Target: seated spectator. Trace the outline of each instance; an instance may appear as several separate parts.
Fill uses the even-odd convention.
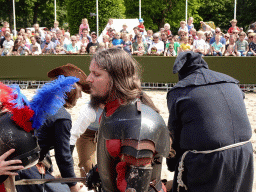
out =
[[[3,36],[2,35],[0,43],[0,47],[3,48],[3,44],[6,39],[5,40],[5,36]],[[7,28],[5,30],[5,35],[8,33],[10,34],[10,39],[12,39],[10,32],[10,30],[11,29]]]
[[[13,40],[11,40],[11,36],[10,33],[5,33],[5,39],[3,43],[3,50],[1,56],[10,56],[12,53],[13,48],[14,44]]]
[[[186,26],[186,22],[185,21],[181,21],[180,23],[180,27],[178,31],[179,32],[181,30],[183,30],[187,32],[188,34],[188,27]]]
[[[101,51],[105,50],[105,43],[101,42],[100,41],[97,51]]]
[[[3,24],[3,26],[1,30],[2,32],[2,36],[5,36],[6,34],[6,29],[9,28],[9,23],[6,21],[4,21]]]
[[[157,48],[156,47],[152,47],[151,50],[150,55],[158,55],[157,52]]]
[[[86,49],[88,54],[89,53],[91,52],[89,50],[91,46],[95,46],[96,48],[96,50],[99,45],[98,41],[97,40],[97,34],[94,32],[91,33],[92,41],[93,42],[88,43],[88,44]]]
[[[81,39],[85,37],[90,41],[87,43],[91,42],[91,37],[88,33],[88,29],[86,28],[85,27],[82,31],[82,34],[80,38]]]
[[[143,23],[144,23],[144,21],[141,17],[141,19],[139,19],[139,23],[138,27],[139,31],[142,35],[144,35],[145,27]]]
[[[180,48],[180,43],[179,42],[175,42],[174,37],[175,36],[169,35],[168,38],[168,43],[166,45],[165,49],[164,56],[167,56],[167,52],[169,49],[169,45],[172,44],[174,48],[175,54],[176,55],[177,55],[178,49],[179,46]]]
[[[252,37],[253,40],[252,41],[251,43],[250,41],[249,48],[248,56],[256,56],[256,33],[252,33],[251,35],[250,33],[250,39]]]
[[[44,41],[45,39],[45,35],[44,31],[40,29],[39,24],[35,23],[37,24],[34,24],[35,34],[38,33],[39,35],[37,36],[39,36],[41,41]]]
[[[78,54],[79,53],[79,49],[77,45],[76,44],[77,40],[76,36],[71,36],[71,41],[72,43],[68,45],[67,44],[67,49],[66,53],[69,54]]]
[[[69,32],[65,32],[64,35],[65,39],[64,37],[64,43],[63,41],[64,45],[65,51],[67,49],[67,45],[71,44],[70,37],[70,33]]]
[[[197,32],[195,28],[192,28],[190,31],[190,33],[192,36],[194,40],[198,40],[198,36],[197,35],[196,36]]]
[[[180,44],[183,43],[185,37],[188,37],[188,34],[185,30],[181,29],[181,31],[180,29],[178,33],[179,37],[179,42]]]
[[[229,44],[226,45],[226,50],[224,56],[236,56],[235,49],[235,42],[234,35],[230,35],[229,40]]]
[[[193,50],[194,44],[194,39],[191,34],[190,36],[189,34],[188,38],[188,42],[190,45],[192,50]]]
[[[29,51],[30,49],[30,53],[32,53],[32,48],[33,46],[37,46],[38,47],[37,50],[39,53],[40,55],[42,53],[40,43],[39,45],[36,41],[36,38],[33,36],[32,35],[30,39],[31,41],[31,45]]]
[[[205,42],[205,51],[204,55],[207,56],[211,56],[211,49],[210,40],[212,37],[212,33],[210,32],[205,32],[206,41]]]
[[[31,51],[31,55],[40,55],[40,52],[38,50],[38,46],[34,45],[31,45],[31,49],[32,47]]]
[[[135,33],[133,41],[134,42],[138,41],[137,40],[137,36],[140,35],[141,35],[141,34],[138,27],[134,27],[133,29],[134,31],[134,35]],[[146,41],[143,35],[142,37],[142,41],[145,42]]]
[[[41,44],[41,49],[43,54],[53,54],[55,51],[55,42],[54,44],[51,40],[51,37],[48,33],[45,37],[45,41]]]
[[[59,26],[59,22],[58,21],[54,21],[54,29],[53,27],[51,31],[57,33],[58,30],[60,30],[58,26]]]
[[[230,22],[232,26],[228,29],[228,33],[231,34],[232,34],[233,30],[238,30],[239,32],[239,27],[235,26],[237,25],[237,20],[236,19],[232,19]]]
[[[195,40],[193,46],[193,52],[198,53],[201,55],[204,55],[205,53],[205,40],[203,39],[204,33],[205,32],[199,31],[197,32],[198,40]]]
[[[36,36],[34,36],[36,40],[36,41],[40,46],[42,42],[40,37],[36,34],[34,35]]]
[[[161,40],[164,44],[164,47],[166,47],[166,43],[168,42],[167,35],[168,37],[167,33],[163,32],[162,34],[161,32]]]
[[[103,35],[103,41],[105,44],[105,49],[108,49],[110,44],[109,41],[109,36],[107,35]]]
[[[62,54],[66,54],[66,51],[65,51],[63,46],[59,45],[58,44],[55,48],[55,54],[57,55]]]
[[[215,40],[213,44],[211,44],[212,50],[212,56],[222,56],[224,51],[224,46],[220,41],[221,38],[220,35],[216,35],[215,38]]]
[[[123,37],[123,44],[122,42],[123,46],[123,50],[130,54],[132,53],[132,44],[130,40],[129,39],[129,35],[128,34],[124,34]]]
[[[114,35],[114,39],[112,40],[112,44],[114,48],[119,48],[120,50],[123,46],[123,40],[121,38],[121,34],[122,33],[118,32]]]
[[[147,45],[146,43],[142,41],[142,36],[143,35],[139,34],[137,36],[137,42],[134,42],[132,45],[132,54],[139,56],[141,56],[147,53]]]
[[[96,46],[91,46],[89,49],[89,54],[95,54],[96,52],[96,48],[97,50]]]
[[[186,25],[188,29],[188,34],[193,27],[194,29],[194,27],[193,23],[194,19],[193,17],[189,17],[187,25]]]
[[[79,49],[80,50],[82,43],[80,40],[80,35],[78,33],[76,36],[76,45]]]
[[[253,30],[248,30],[247,34],[248,38],[246,39],[248,42],[248,43],[252,42],[253,38],[253,34],[254,34]]]
[[[14,44],[12,54],[14,55],[18,55],[18,52],[17,52],[20,45],[20,42],[23,41],[17,38],[14,42]]]
[[[239,34],[239,38],[237,42],[236,41],[235,49],[237,56],[246,56],[249,50],[248,42],[245,40],[246,34],[247,33],[243,32]]]
[[[130,33],[127,31],[127,24],[123,24],[122,29],[121,31],[120,29],[120,33],[128,33],[126,34]]]
[[[156,47],[157,48],[157,52],[156,55],[158,55],[163,54],[165,49],[164,44],[161,40],[160,42],[159,35],[159,33],[155,33],[153,36],[153,41],[148,50],[149,55],[151,53],[151,49],[152,47]]]
[[[86,50],[86,46],[84,46],[82,45],[79,53],[82,54],[87,54]]]
[[[25,45],[26,41],[24,39],[22,42],[21,40],[20,47],[18,49],[18,55],[28,55],[29,52],[29,48],[26,46]]]
[[[235,29],[232,31],[233,36],[234,34],[235,36],[235,38],[238,39],[239,37],[239,30]]]
[[[181,43],[179,48],[178,49],[178,54],[182,52],[191,51],[191,47],[189,43],[188,42],[188,38],[186,35],[183,39],[183,43]]]
[[[226,45],[229,44],[229,40],[230,36],[228,32],[227,34],[224,35],[224,37],[226,40]]]
[[[83,37],[81,41],[80,49],[78,50],[80,50],[82,46],[88,47],[87,46],[89,42],[88,38],[87,37]]]
[[[174,44],[172,43],[170,43],[168,48],[166,56],[167,56],[171,57],[176,56],[176,53],[174,49]]]
[[[82,35],[82,32],[85,27],[88,31],[89,32],[90,31],[89,24],[87,18],[83,18],[82,21],[82,22],[79,28],[79,35]]]
[[[226,45],[226,41],[224,37],[221,36],[221,29],[220,28],[216,28],[215,31],[215,36],[218,35],[220,36],[220,42],[222,45]],[[212,44],[216,41],[215,38],[216,37],[212,37],[211,41],[210,39],[210,44]]]
[[[172,34],[170,28],[170,24],[169,23],[165,23],[164,26],[165,31],[168,33],[167,36]]]

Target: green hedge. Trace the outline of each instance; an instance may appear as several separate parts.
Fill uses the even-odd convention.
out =
[[[53,55],[51,56],[18,56],[0,57],[0,64],[1,68],[0,73],[0,79],[3,80],[49,80],[47,76],[47,72],[56,67],[69,63],[76,65],[80,68],[85,71],[86,74],[90,74],[89,73],[90,56],[86,55],[80,55],[70,56],[66,55],[58,56]],[[227,74],[239,80],[241,84],[256,84],[256,80],[255,76],[256,72],[256,57],[204,57],[204,58],[208,64],[210,69]],[[169,57],[153,56],[149,56],[139,57],[135,56],[134,58],[142,65],[143,72],[142,79],[143,82],[173,83],[178,81],[177,74],[173,75],[172,70],[175,58]]]

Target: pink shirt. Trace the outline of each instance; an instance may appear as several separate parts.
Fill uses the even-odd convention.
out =
[[[80,27],[80,32],[81,30],[80,34],[82,34],[82,30],[85,28],[87,28],[89,33],[89,30],[90,32],[89,25],[88,24],[84,25],[85,24],[81,24]]]

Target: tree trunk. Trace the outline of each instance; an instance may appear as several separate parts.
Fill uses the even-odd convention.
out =
[[[13,26],[13,7],[12,0],[8,0],[9,14],[9,20],[10,30],[12,34]]]
[[[37,23],[38,15],[38,9],[40,5],[38,2],[35,2],[33,10],[34,11],[33,20],[33,24]]]

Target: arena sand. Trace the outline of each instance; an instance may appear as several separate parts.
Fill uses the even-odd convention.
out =
[[[252,136],[251,141],[253,145],[254,153],[254,164],[256,168],[256,166],[255,162],[256,162],[256,112],[256,94],[254,93],[245,93],[245,102],[247,111],[251,125],[252,129]],[[145,92],[149,95],[155,104],[160,110],[160,114],[161,114],[166,124],[167,124],[168,120],[168,117],[169,113],[168,113],[166,97],[167,92],[165,91],[156,91],[146,90]],[[79,115],[79,112],[84,103],[88,102],[89,100],[89,95],[83,93],[82,98],[79,99],[76,106],[72,109],[68,109],[68,112],[71,114],[73,123],[75,122]],[[173,174],[167,170],[167,167],[165,163],[164,163],[162,171],[162,177],[163,179],[172,180]],[[78,156],[76,150],[74,150],[73,159],[74,157],[75,172],[78,178],[79,176],[80,178],[80,172],[78,166]],[[26,95],[29,100],[32,98],[35,93],[36,89],[23,89],[22,92],[25,96]],[[59,176],[60,174],[56,165],[55,158],[51,158],[53,159],[54,167],[54,174],[55,176]],[[255,178],[254,180],[253,191],[256,192],[256,182]],[[256,175],[255,170],[254,175],[254,179],[255,177]],[[53,154],[53,150],[51,153]]]

